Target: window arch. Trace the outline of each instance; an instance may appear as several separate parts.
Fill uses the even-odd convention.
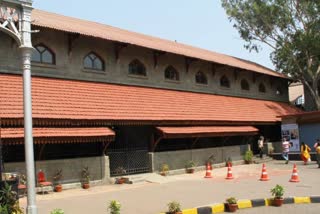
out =
[[[83,61],[83,65],[85,69],[88,69],[102,71],[104,70],[104,62],[101,57],[100,57],[96,54],[93,52],[91,52],[85,56]]]
[[[220,80],[220,86],[227,88],[230,88],[230,82],[228,78],[224,75],[223,75]]]
[[[241,82],[241,88],[242,90],[246,90],[249,91],[250,90],[250,86],[247,80],[246,79],[242,79]]]
[[[201,71],[198,71],[195,76],[196,83],[199,84],[208,84],[207,76]]]
[[[141,63],[138,59],[134,59],[134,60],[130,62],[129,67],[129,74],[135,75],[146,76],[146,69],[143,63]]]
[[[49,48],[42,44],[41,44],[34,46],[35,50],[32,55],[32,59],[30,60],[33,62],[45,64],[55,64],[55,56],[54,52],[49,49]]]
[[[179,72],[172,66],[168,66],[165,70],[165,79],[173,80],[178,81],[179,81]]]
[[[264,84],[262,83],[260,83],[259,86],[259,92],[266,93],[266,88]]]

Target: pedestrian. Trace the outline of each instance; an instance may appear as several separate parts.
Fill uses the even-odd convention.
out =
[[[316,146],[317,160],[318,168],[320,168],[320,144],[318,144],[317,148]]]
[[[311,161],[310,158],[310,154],[309,152],[311,151],[310,147],[303,142],[302,141],[300,149],[301,153],[301,157],[304,162],[304,166],[305,165],[310,161]]]
[[[316,141],[313,147],[314,147],[315,151],[316,149],[320,144],[320,139],[316,139]]]
[[[263,156],[263,152],[264,142],[264,137],[262,136],[261,135],[258,141],[258,145],[260,157],[262,160]]]
[[[285,164],[288,164],[289,162],[289,150],[291,146],[290,142],[284,137],[283,139],[282,146],[283,150],[282,157],[286,160]]]

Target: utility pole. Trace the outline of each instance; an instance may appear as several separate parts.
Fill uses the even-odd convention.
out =
[[[37,214],[37,210],[35,194],[35,179],[34,156],[32,126],[32,109],[31,86],[31,58],[33,49],[31,39],[31,22],[32,0],[2,0],[0,3],[0,30],[6,33],[14,39],[18,44],[21,56],[21,62],[23,74],[23,91],[24,113],[24,129],[25,151],[25,156],[27,180],[27,214]]]

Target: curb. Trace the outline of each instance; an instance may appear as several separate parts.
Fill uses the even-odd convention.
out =
[[[182,214],[210,214],[226,212],[225,205],[224,203],[216,203],[216,204],[200,207],[190,209],[186,209],[182,210]],[[238,207],[239,209],[243,209],[256,207],[267,206],[271,206],[272,200],[272,198],[268,198],[264,199],[254,199],[250,200],[246,199],[242,199],[237,201]],[[284,198],[284,200],[283,204],[303,204],[316,203],[320,203],[320,196],[311,196],[309,197],[288,197]],[[167,214],[165,213],[159,213],[162,214]]]

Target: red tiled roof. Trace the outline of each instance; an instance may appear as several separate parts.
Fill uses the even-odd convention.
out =
[[[94,37],[108,40],[130,44],[171,53],[199,59],[248,70],[282,78],[289,78],[284,75],[252,62],[234,57],[210,51],[175,42],[141,34],[98,23],[79,19],[56,14],[44,11],[34,9],[32,13],[32,25],[42,27],[73,33],[78,33],[82,35]]]
[[[140,87],[87,82],[67,80],[32,77],[33,118],[70,119],[124,121],[155,121],[164,124],[163,121],[175,121],[200,122],[206,121],[215,122],[220,121],[254,123],[272,123],[280,121],[280,115],[297,113],[299,110],[285,103],[270,101],[206,94]],[[0,116],[3,118],[23,118],[22,77],[14,75],[3,75],[0,75],[0,103],[1,107]]]
[[[87,137],[103,137],[109,136],[114,137],[115,135],[114,131],[108,128],[104,127],[96,127],[90,128],[92,127],[88,128],[33,128],[33,137]],[[1,138],[24,138],[24,129],[22,128],[2,128],[1,131]]]
[[[163,137],[166,138],[177,138],[190,136],[191,137],[202,137],[207,136],[205,137],[224,136],[228,136],[249,135],[254,135],[258,134],[258,129],[254,127],[250,126],[208,126],[204,127],[198,126],[200,127],[157,127],[157,129],[161,132]]]

